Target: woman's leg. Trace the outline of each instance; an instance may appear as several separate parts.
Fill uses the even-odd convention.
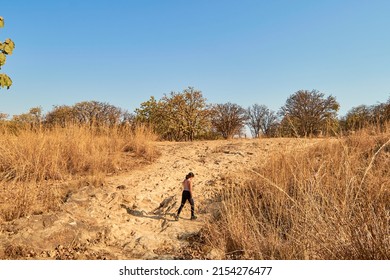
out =
[[[192,220],[197,218],[194,214],[194,201],[192,197],[189,199],[189,200],[191,207],[191,218]]]
[[[190,200],[189,192],[185,191],[183,191],[182,194],[181,204],[179,208],[177,214],[177,218],[176,216],[177,220],[186,202],[186,200]]]
[[[185,196],[184,192],[183,191],[181,202],[181,204],[178,210],[177,215],[178,216],[179,216],[182,210],[182,209],[184,206],[187,199]]]

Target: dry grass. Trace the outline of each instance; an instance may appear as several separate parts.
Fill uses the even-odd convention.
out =
[[[35,212],[47,211],[58,206],[61,202],[63,192],[59,186],[59,182],[72,181],[84,185],[86,180],[90,182],[104,181],[104,177],[107,173],[111,173],[132,168],[138,158],[151,161],[157,157],[158,153],[153,144],[157,137],[144,127],[138,127],[134,129],[110,128],[91,129],[87,127],[74,126],[66,128],[55,128],[48,130],[34,130],[26,129],[20,130],[16,133],[3,130],[0,136],[0,218],[8,220],[20,217]]]
[[[152,161],[158,157],[159,153],[155,147],[152,143],[156,141],[159,137],[150,129],[144,125],[138,125],[133,131],[131,139],[127,142],[123,148],[123,151],[128,152],[134,152],[138,156],[140,156],[150,161]]]
[[[312,147],[276,154],[266,164],[262,164],[255,170],[248,170],[245,181],[237,179],[239,174],[230,177],[229,185],[222,194],[222,205],[220,213],[208,226],[208,241],[214,248],[225,248],[226,258],[243,259],[390,259],[390,133],[385,133],[374,136],[361,132],[344,139],[327,139]]]

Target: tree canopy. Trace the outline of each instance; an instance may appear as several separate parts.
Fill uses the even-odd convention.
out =
[[[214,129],[219,133],[226,139],[232,138],[236,134],[240,134],[243,128],[248,117],[247,118],[246,110],[240,106],[240,105],[228,102],[223,104],[216,104],[212,106],[212,117],[211,119]]]
[[[339,108],[339,104],[333,96],[324,97],[325,94],[315,90],[310,91],[306,90],[299,90],[288,98],[285,104],[281,109],[280,113],[283,117],[282,123],[289,129],[297,136],[308,136],[326,131],[331,128],[334,123],[337,122],[336,118]]]
[[[208,116],[209,112],[206,105],[206,100],[202,95],[201,91],[197,90],[192,87],[189,87],[181,92],[172,92],[168,95],[164,95],[158,102],[153,96],[147,101],[142,103],[140,108],[136,109],[136,120],[139,122],[146,123],[154,128],[154,129],[163,139],[179,141],[184,140],[189,140],[191,141],[202,136],[202,134],[206,133],[210,123]]]
[[[113,127],[122,123],[127,117],[127,112],[117,107],[104,102],[94,101],[83,101],[76,104],[72,106],[62,105],[64,106],[55,106],[53,110],[49,112],[46,116],[46,124],[53,125],[59,125],[63,127],[69,124],[75,124],[88,125],[92,127],[106,126]]]
[[[390,121],[390,99],[386,102],[385,102],[374,105],[369,106],[365,105],[361,105],[354,107],[348,111],[345,117],[341,119],[341,123],[342,127],[345,131],[355,131],[370,126],[374,126],[378,128],[382,129],[386,127],[386,123]]]

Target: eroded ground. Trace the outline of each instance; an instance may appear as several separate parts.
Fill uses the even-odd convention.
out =
[[[0,232],[0,258],[15,259],[178,259],[197,258],[196,242],[201,238],[199,232],[212,213],[218,206],[218,191],[224,187],[226,176],[233,173],[240,174],[240,170],[249,169],[259,163],[266,163],[267,159],[275,153],[314,144],[315,140],[283,139],[245,139],[225,141],[207,141],[187,143],[156,142],[161,155],[156,161],[120,175],[108,176],[102,186],[87,185],[67,195],[59,211],[31,216],[3,223]],[[172,215],[177,211],[181,192],[181,182],[189,171],[195,172],[194,190],[197,221],[190,221],[190,205],[185,205],[179,221],[175,221]],[[223,252],[211,249],[198,258],[223,259]]]

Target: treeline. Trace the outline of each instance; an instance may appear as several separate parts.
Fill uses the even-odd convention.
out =
[[[13,116],[10,120],[6,114],[0,114],[1,126],[16,130],[22,128],[38,129],[72,125],[88,126],[92,128],[107,127],[134,127],[138,124],[148,125],[162,140],[181,141],[191,141],[197,139],[208,139],[228,138],[245,135],[245,127],[248,127],[253,137],[295,137],[330,136],[347,134],[369,126],[383,130],[390,119],[390,99],[386,102],[371,106],[362,105],[351,109],[344,117],[338,118],[337,113],[340,107],[335,97],[320,92],[316,90],[300,90],[289,96],[285,103],[278,112],[272,111],[265,105],[255,104],[247,108],[231,102],[216,104],[209,104],[201,91],[189,87],[181,92],[172,92],[157,100],[153,96],[143,103],[132,113],[104,102],[92,101],[81,102],[71,106],[56,106],[44,116],[40,107],[33,108],[27,113]]]
[[[127,111],[107,103],[95,101],[84,101],[71,106],[66,105],[56,106],[49,112],[43,115],[42,108],[38,107],[31,108],[29,112],[18,115],[14,115],[10,120],[8,115],[0,112],[0,124],[9,130],[13,131],[17,131],[21,129],[49,129],[55,127],[66,127],[75,125],[80,126],[94,128],[106,128],[123,126],[132,122],[133,115]]]

